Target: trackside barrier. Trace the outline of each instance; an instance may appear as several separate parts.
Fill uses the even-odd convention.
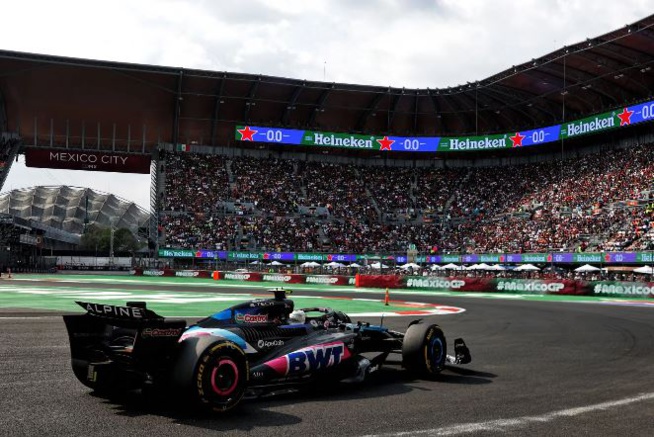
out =
[[[265,282],[270,282],[290,284],[311,284],[322,285],[355,286],[355,277],[336,275],[310,275],[260,272],[240,272],[218,271],[190,270],[154,269],[133,269],[130,274],[137,276],[207,278],[215,280],[226,281]]]
[[[358,274],[354,277],[335,275],[310,275],[252,272],[233,272],[194,270],[150,269],[134,269],[130,273],[137,276],[202,278],[225,281],[268,282],[295,284],[307,284],[349,286],[388,289],[400,288],[413,289],[470,292],[536,294],[575,295],[632,298],[654,298],[654,282],[583,281],[577,280],[540,280],[497,278],[437,277],[383,275],[366,275]]]

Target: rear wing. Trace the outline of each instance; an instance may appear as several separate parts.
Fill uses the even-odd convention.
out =
[[[125,306],[121,306],[104,304],[76,301],[75,303],[87,311],[87,315],[107,320],[107,322],[114,321],[120,323],[115,326],[137,325],[153,321],[163,321],[165,318],[157,314],[153,311],[148,309],[145,302],[127,302]]]
[[[129,355],[141,361],[149,361],[159,359],[166,355],[177,342],[186,328],[186,321],[177,319],[167,319],[148,309],[144,302],[129,302],[124,306],[76,301],[78,305],[86,310],[86,314],[63,315],[69,337],[72,359],[89,360],[112,359],[116,351],[123,353],[129,350]],[[119,342],[123,347],[116,347]]]

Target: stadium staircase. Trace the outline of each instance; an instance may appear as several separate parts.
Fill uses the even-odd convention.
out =
[[[230,187],[234,189],[233,183],[234,185],[234,178],[232,169],[231,164],[231,160],[227,159],[225,163],[225,167],[228,178],[228,180],[230,183]]]

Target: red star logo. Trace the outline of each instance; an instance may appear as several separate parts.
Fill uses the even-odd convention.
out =
[[[202,251],[196,251],[195,253],[195,257],[198,258],[202,258]]]
[[[516,132],[515,136],[509,137],[513,144],[512,148],[513,147],[521,147],[523,146],[522,142],[525,137],[525,136],[520,134],[520,132]]]
[[[266,260],[268,260],[270,258],[270,254],[268,253],[264,253],[263,255],[263,259]]]
[[[505,257],[504,256],[500,256],[499,259],[499,261],[503,263],[505,261]]]
[[[253,130],[248,126],[244,126],[246,127],[243,129],[238,129],[238,131],[241,135],[241,141],[254,141],[253,135],[257,133],[259,131]]]
[[[547,262],[552,262],[552,256],[553,255],[549,254],[546,259],[547,259]]]
[[[619,117],[620,121],[620,126],[629,125],[631,124],[631,117],[634,112],[635,111],[630,111],[625,106],[622,113],[616,115]]]
[[[333,255],[327,255],[327,261],[332,261],[333,257]]]
[[[395,140],[392,140],[387,137],[389,136],[384,136],[382,140],[378,139],[376,140],[380,145],[380,151],[383,150],[392,150],[391,147]]]
[[[611,262],[611,255],[608,253],[604,256],[605,262]]]

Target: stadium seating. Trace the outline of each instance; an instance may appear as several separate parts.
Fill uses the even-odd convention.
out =
[[[479,167],[456,169],[379,167],[346,164],[179,153],[168,153],[165,163],[165,186],[160,206],[166,246],[173,247],[357,253],[404,251],[411,242],[423,253],[435,250],[459,252],[522,252],[606,250],[641,250],[654,248],[652,177],[654,173],[653,145],[590,154],[573,159],[502,167]]]

